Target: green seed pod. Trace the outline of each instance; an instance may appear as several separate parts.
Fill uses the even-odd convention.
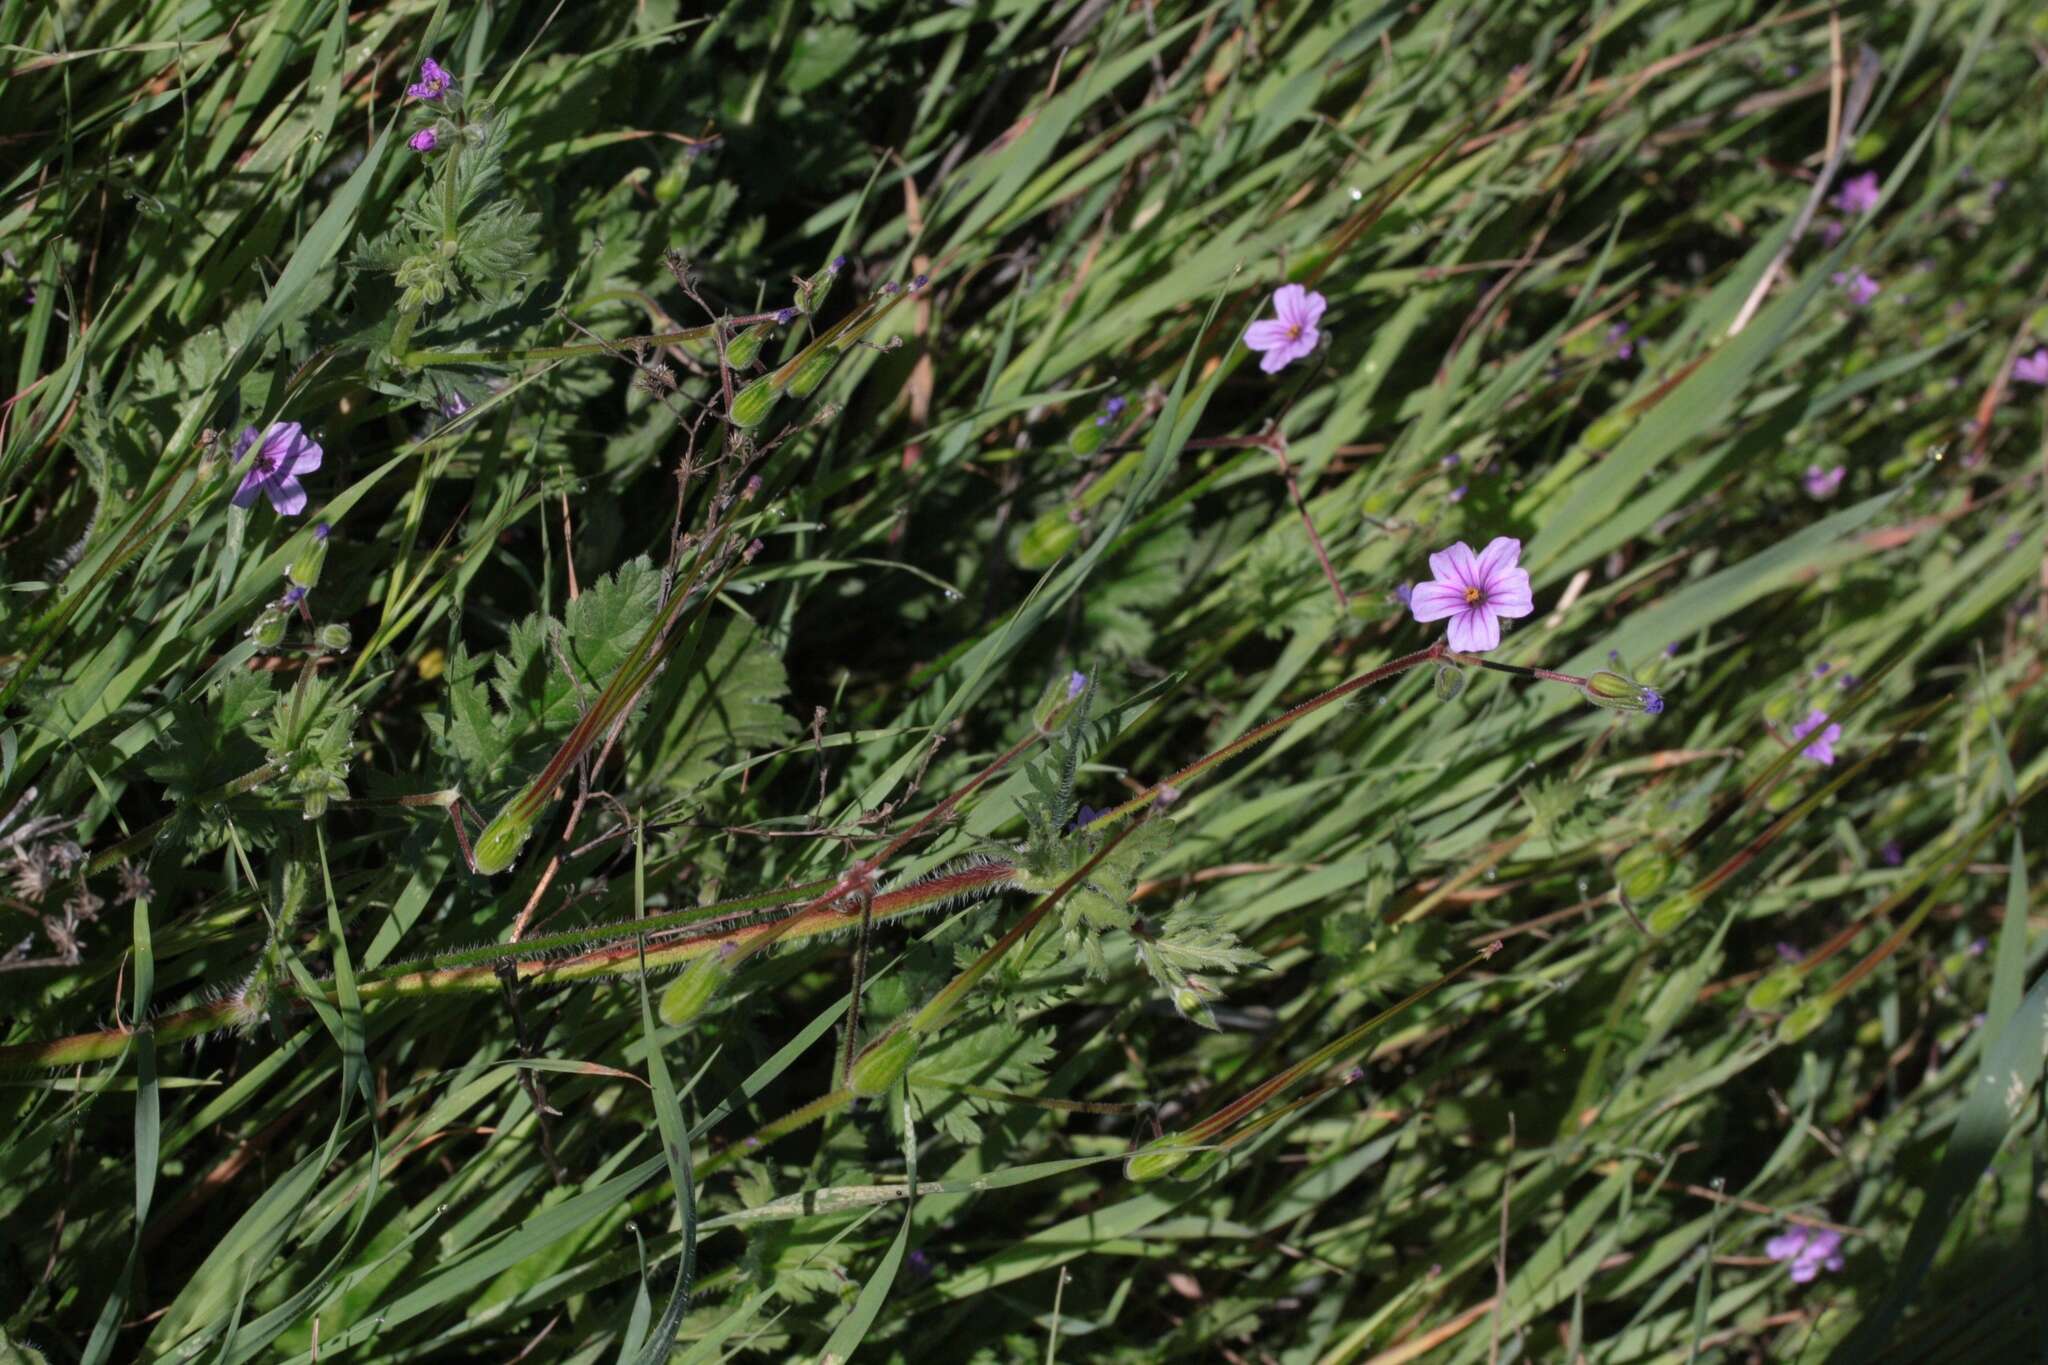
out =
[[[275,648],[282,642],[289,617],[285,610],[274,604],[266,607],[258,617],[248,633],[260,648]]]
[[[828,347],[818,346],[800,356],[787,384],[786,390],[792,397],[807,398],[830,374],[840,357]]]
[[[1687,921],[1693,913],[1693,907],[1680,897],[1659,907],[1647,917],[1647,926],[1653,935],[1660,937],[1667,936]]]
[[[1640,904],[1647,901],[1666,885],[1672,874],[1673,866],[1669,857],[1653,843],[1643,843],[1629,850],[1615,863],[1615,875],[1620,889],[1630,902]]]
[[[1125,1169],[1126,1178],[1134,1182],[1145,1182],[1163,1178],[1188,1161],[1192,1153],[1186,1150],[1184,1140],[1171,1136],[1154,1140],[1127,1158]]]
[[[1819,997],[1804,1001],[1787,1014],[1780,1022],[1778,1028],[1778,1040],[1783,1043],[1797,1042],[1816,1030],[1829,1016],[1833,1005],[1825,998]]]
[[[1804,983],[1804,975],[1791,965],[1787,963],[1767,974],[1750,989],[1746,998],[1748,1008],[1761,1013],[1776,1012],[1780,1006],[1800,993]]]
[[[678,172],[672,170],[658,179],[651,191],[656,202],[665,206],[675,203],[680,197],[684,187],[684,177]]]
[[[676,1026],[695,1021],[733,974],[726,959],[715,952],[695,960],[664,990],[656,1011],[664,1024]]]
[[[1029,570],[1044,570],[1067,554],[1079,539],[1080,527],[1070,520],[1065,509],[1055,508],[1038,518],[1016,541],[1013,556],[1020,567]]]
[[[1092,454],[1102,446],[1108,429],[1094,417],[1089,417],[1073,428],[1068,439],[1068,446],[1074,456],[1084,458]]]
[[[1634,420],[1625,410],[1611,414],[1596,421],[1590,425],[1580,439],[1580,444],[1583,448],[1594,451],[1604,451],[1614,448],[1634,424]]]
[[[916,1052],[918,1040],[915,1034],[906,1029],[900,1029],[871,1044],[854,1060],[848,1085],[856,1095],[869,1096],[882,1094],[907,1072]]]
[[[725,352],[727,363],[734,368],[745,368],[753,363],[767,337],[772,323],[757,323],[727,341]]]
[[[533,818],[518,815],[515,801],[503,808],[486,827],[475,844],[472,855],[476,871],[485,876],[495,875],[509,870],[516,861],[519,853],[532,831]]]
[[[311,532],[312,539],[308,547],[293,560],[286,570],[288,580],[298,587],[309,590],[317,586],[324,566],[330,529],[326,522],[316,523]]]
[[[1448,702],[1456,699],[1463,691],[1467,681],[1465,671],[1456,664],[1447,661],[1438,663],[1434,682],[1435,695],[1440,702]]]
[[[1612,671],[1602,670],[1591,675],[1580,688],[1588,701],[1603,708],[1634,713],[1655,715],[1663,712],[1665,701],[1660,693]]]
[[[345,624],[331,623],[320,627],[316,634],[316,642],[321,649],[334,652],[340,652],[348,650],[352,642],[352,633]]]
[[[781,396],[774,383],[772,375],[764,375],[746,386],[733,399],[730,419],[737,427],[750,428],[759,425],[767,416]]]

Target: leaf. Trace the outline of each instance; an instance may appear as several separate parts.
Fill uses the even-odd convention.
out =
[[[1054,1056],[1052,1029],[1028,1034],[1007,1019],[987,1015],[976,1025],[964,1025],[949,1034],[940,1046],[919,1052],[908,1075],[909,1089],[918,1116],[934,1123],[941,1131],[963,1145],[980,1141],[981,1127],[977,1115],[988,1111],[992,1102],[961,1094],[956,1087],[968,1085],[997,1090],[1024,1091],[1042,1080],[1042,1065]]]
[[[657,683],[649,710],[667,718],[655,751],[661,755],[656,780],[671,789],[694,790],[713,778],[729,756],[780,746],[801,733],[796,722],[779,704],[788,689],[787,674],[779,656],[762,642],[757,628],[746,618],[732,618],[707,629],[713,638],[700,653],[701,664],[682,668],[672,663],[669,676]]]

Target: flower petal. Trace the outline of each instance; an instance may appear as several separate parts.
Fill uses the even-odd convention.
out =
[[[252,508],[267,483],[263,478],[251,475],[245,478],[231,498],[232,505],[245,509]]]
[[[1500,615],[1515,618],[1529,615],[1533,610],[1533,594],[1529,575],[1526,570],[1516,568],[1503,573],[1492,579],[1486,594],[1487,604]]]
[[[284,516],[296,516],[304,510],[307,500],[303,487],[295,477],[286,474],[265,482],[264,490],[276,512]]]
[[[1288,284],[1280,287],[1274,294],[1273,305],[1277,316],[1284,325],[1293,326],[1303,321],[1306,306],[1307,290],[1299,284]]]
[[[1263,319],[1250,325],[1245,334],[1244,341],[1247,346],[1258,351],[1266,351],[1286,345],[1293,339],[1286,323],[1269,319]]]
[[[1289,345],[1282,345],[1266,351],[1260,362],[1260,369],[1267,374],[1277,373],[1298,357],[1298,353]]]
[[[1790,1260],[1799,1255],[1806,1242],[1806,1233],[1802,1227],[1795,1226],[1767,1241],[1765,1248],[1767,1256],[1774,1260]]]
[[[1468,585],[1458,571],[1462,553],[1462,561],[1470,561],[1472,554],[1469,546],[1460,541],[1442,551],[1432,553],[1428,560],[1432,575],[1437,581],[1450,584],[1461,589]]]
[[[1460,590],[1449,584],[1438,582],[1418,584],[1411,592],[1409,604],[1415,620],[1426,623],[1444,619],[1465,611],[1469,606]]]
[[[1326,310],[1328,301],[1321,293],[1307,290],[1300,311],[1300,319],[1307,328],[1313,329]]]
[[[281,467],[296,474],[310,473],[321,468],[323,456],[322,447],[308,435],[301,432],[287,449]]]
[[[1478,653],[1497,648],[1500,640],[1498,619],[1494,612],[1485,606],[1481,605],[1468,608],[1452,619],[1447,632],[1451,648],[1461,652]]]
[[[1485,580],[1480,570],[1478,560],[1469,546],[1461,541],[1456,543],[1445,553],[1449,556],[1455,576],[1453,580],[1463,587],[1478,587],[1484,592]]]
[[[1504,536],[1494,538],[1477,558],[1482,587],[1491,592],[1495,580],[1501,575],[1516,568],[1522,549],[1522,542],[1518,539]]]

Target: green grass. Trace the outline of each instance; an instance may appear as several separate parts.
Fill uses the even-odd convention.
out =
[[[2041,13],[1995,3],[1827,10],[1748,4],[1062,4],[473,7],[276,0],[245,13],[140,4],[0,7],[0,361],[14,371],[0,449],[0,1360],[562,1360],[1980,1361],[2047,1357],[2042,879],[2045,389],[2012,373],[2044,341]],[[1519,537],[1537,603],[1482,668],[1448,660],[1396,597],[1446,544]],[[302,514],[236,507],[238,433],[289,420],[323,447]],[[1290,280],[1328,296],[1321,350],[1270,377],[1239,338]],[[1608,669],[1661,693],[1661,715],[1617,713],[1527,671]],[[1794,1223],[1839,1230],[1842,1266],[1797,1285],[1763,1247]],[[1815,708],[1843,727],[1825,767],[1788,739]],[[454,100],[406,101],[424,55],[456,73]],[[1835,201],[1865,171],[1884,189],[1868,213]]]

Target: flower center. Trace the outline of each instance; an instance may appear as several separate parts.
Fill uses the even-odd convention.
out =
[[[277,467],[277,459],[266,450],[259,449],[252,462],[252,473],[267,475],[275,471]]]
[[[1475,586],[1468,586],[1464,591],[1464,599],[1468,605],[1477,605],[1481,602],[1484,595],[1481,589]]]
[[[1302,330],[1300,324],[1293,324],[1288,327],[1287,332],[1288,339],[1293,340],[1300,338]]]

